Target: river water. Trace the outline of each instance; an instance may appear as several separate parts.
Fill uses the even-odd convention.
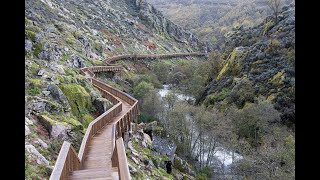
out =
[[[234,158],[232,158],[232,152],[228,150],[221,146],[220,146],[216,148],[214,156],[219,162],[219,164],[221,164],[224,171],[228,171],[229,168],[228,168],[232,163],[237,161],[243,159],[243,156],[237,153],[234,153]],[[158,90],[158,93],[162,99],[164,97],[171,91],[170,89],[170,85],[163,85],[163,88]],[[176,93],[179,101],[191,101],[189,100],[195,101],[195,98],[182,94]],[[204,160],[206,161],[206,156],[205,154]]]

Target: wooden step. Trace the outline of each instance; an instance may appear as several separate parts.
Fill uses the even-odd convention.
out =
[[[108,171],[107,168],[98,168],[100,169],[79,170],[71,172],[70,175],[72,177],[89,177],[87,178],[92,177],[106,177],[111,175],[112,173],[112,171]]]
[[[115,179],[112,177],[116,175],[113,175],[113,172],[107,171],[96,171],[95,169],[91,169],[93,170],[88,172],[82,173],[77,173],[77,171],[74,171],[69,177],[69,179],[75,180],[86,179],[107,179],[111,180]]]
[[[111,160],[110,162],[96,162],[98,161],[94,162],[90,161],[91,162],[87,162],[83,165],[83,169],[89,169],[104,168],[111,168],[112,166]]]
[[[89,160],[104,159],[109,159],[109,157],[111,161],[111,156],[109,155],[95,155],[97,156],[92,155],[90,156],[86,156],[85,160]]]
[[[111,176],[107,176],[109,177],[96,177],[98,178],[94,177],[89,178],[85,177],[70,177],[67,179],[72,180],[88,180],[86,179],[95,180],[117,180],[120,178],[115,179],[115,177]]]
[[[109,151],[111,151],[111,147],[110,150],[104,149],[92,149],[88,150],[88,152],[87,156],[89,156],[95,154],[106,154],[104,155],[113,154]]]

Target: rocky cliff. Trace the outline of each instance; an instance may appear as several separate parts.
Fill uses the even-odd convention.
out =
[[[181,26],[179,26],[163,16],[162,12],[161,12],[154,7],[145,0],[136,0],[134,4],[135,8],[139,9],[139,17],[155,30],[156,33],[164,33],[177,41],[182,43],[189,44],[192,46],[198,46],[203,47],[205,51],[208,51],[207,46],[209,45],[206,45],[199,41],[196,36],[192,33],[183,29]]]
[[[212,76],[202,100],[205,99],[204,102],[207,106],[212,105],[217,105],[222,107],[226,104],[235,103],[238,107],[242,108],[245,102],[253,102],[255,97],[262,95],[272,102],[275,108],[281,112],[281,120],[283,124],[294,127],[295,121],[295,7],[292,5],[283,7],[279,16],[279,22],[276,24],[272,16],[267,17],[260,25],[250,28],[246,28],[240,27],[226,34],[226,44],[227,50],[224,54],[220,72]]]

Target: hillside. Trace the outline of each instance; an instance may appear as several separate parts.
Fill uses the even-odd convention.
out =
[[[88,80],[80,74],[80,68],[95,65],[103,65],[105,58],[120,54],[156,54],[186,52],[205,52],[208,48],[191,34],[164,17],[161,13],[144,1],[115,0],[103,1],[86,1],[32,0],[26,0],[25,5],[25,74],[26,78],[25,85],[26,90],[25,99],[25,125],[26,143],[25,147],[26,169],[26,179],[33,179],[37,177],[41,179],[48,179],[53,168],[63,141],[68,140],[78,152],[83,135],[89,123],[112,106],[111,102],[101,96],[98,90],[92,86]],[[108,83],[118,87],[117,82],[125,83],[117,73]],[[133,69],[127,68],[124,73],[131,78],[135,77]],[[167,173],[153,166],[156,175]]]
[[[196,1],[190,0],[147,0],[162,12],[163,14],[174,22],[190,30],[197,35],[198,35],[201,40],[209,42],[212,46],[213,49],[223,49],[225,40],[224,34],[239,26],[250,27],[257,25],[263,21],[263,19],[272,13],[271,9],[268,7],[267,0],[200,0]],[[294,1],[291,0],[285,0],[282,4],[288,4]]]
[[[220,71],[212,75],[211,80],[207,87],[205,105],[235,102],[238,107],[242,107],[247,100],[253,102],[253,97],[261,95],[274,103],[275,108],[281,112],[281,122],[291,127],[295,125],[295,46],[295,10],[293,5],[284,7],[280,14],[279,24],[275,24],[274,18],[270,16],[265,19],[263,23],[251,28],[245,28],[229,32],[227,35],[226,44],[227,49],[222,56],[222,60],[220,66]],[[243,94],[236,92],[245,87],[249,89]],[[216,96],[224,92],[224,97],[217,100]]]

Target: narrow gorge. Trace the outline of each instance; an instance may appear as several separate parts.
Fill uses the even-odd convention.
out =
[[[157,0],[85,0],[81,1],[67,0],[25,0],[25,179],[127,179],[218,180],[231,179],[248,180],[295,179],[295,3],[290,0],[274,0],[280,2],[277,13],[273,12],[268,3],[273,0],[245,1],[204,0],[198,1],[181,0],[177,1]]]

